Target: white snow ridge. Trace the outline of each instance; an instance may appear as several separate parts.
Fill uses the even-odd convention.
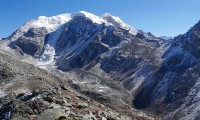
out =
[[[79,16],[81,16],[86,17],[93,21],[93,23],[102,24],[102,23],[106,23],[106,21],[102,18],[91,13],[89,13],[84,11],[80,11],[75,13],[74,14],[73,12],[72,17]]]
[[[50,32],[54,31],[61,25],[69,21],[70,19],[71,21],[71,17],[70,14],[62,14],[60,15],[51,17],[41,16],[38,17],[38,20],[36,20],[31,23],[30,23],[29,27],[31,28],[35,28],[46,27]]]
[[[1,90],[0,93],[0,98],[4,97],[6,94],[5,92]]]
[[[136,35],[138,32],[136,29],[127,24],[122,21],[119,17],[114,16],[110,15],[112,14],[106,13],[102,16],[103,18],[104,19],[109,23],[113,24],[114,26],[122,28],[129,31],[130,34]]]

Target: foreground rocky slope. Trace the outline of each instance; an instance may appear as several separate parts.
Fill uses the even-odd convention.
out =
[[[0,87],[1,88],[0,95],[0,119],[26,120],[34,119],[41,120],[65,120],[63,119],[72,120],[91,120],[89,119],[102,120],[108,119],[123,120],[140,119],[142,120],[150,118],[136,111],[128,112],[119,109],[117,112],[105,106],[79,94],[69,87],[65,80],[53,76],[48,73],[44,70],[29,64],[21,62],[18,60],[12,57],[7,53],[3,51],[0,51],[0,80],[1,78]]]

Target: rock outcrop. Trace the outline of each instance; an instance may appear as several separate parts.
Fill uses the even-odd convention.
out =
[[[20,48],[22,51],[23,52],[32,56],[37,57],[39,56],[44,46],[45,42],[45,41],[48,37],[48,33],[46,28],[44,27],[40,28],[32,28],[27,31],[28,32],[18,38],[17,40],[11,43],[11,46],[16,47],[16,46]]]

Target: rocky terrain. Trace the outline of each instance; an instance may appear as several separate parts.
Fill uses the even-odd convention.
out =
[[[6,52],[1,50],[0,53],[0,76],[1,80],[0,87],[1,88],[0,95],[0,120],[10,120],[8,119],[16,120],[107,120],[127,120],[138,119],[145,120],[150,118],[139,112],[134,110],[127,112],[123,109],[113,110],[108,107],[80,94],[68,85],[66,81],[57,77],[50,75],[47,71],[26,63],[24,63],[12,57]]]
[[[15,67],[21,69],[22,73],[15,73],[21,80],[15,80],[15,77],[10,73],[3,75],[8,77],[12,82],[2,79],[3,90],[12,92],[13,85],[18,84],[23,80],[23,87],[29,86],[29,84],[39,85],[37,88],[46,89],[41,93],[36,93],[35,89],[31,89],[27,97],[34,95],[30,99],[38,99],[35,101],[41,101],[58,106],[66,111],[64,104],[68,104],[68,99],[64,97],[65,93],[78,92],[78,93],[69,97],[77,99],[77,94],[80,93],[86,97],[83,101],[80,97],[76,102],[69,98],[69,101],[75,111],[79,111],[76,115],[83,110],[82,115],[86,113],[90,116],[95,116],[95,119],[102,119],[107,116],[98,116],[93,108],[87,111],[94,102],[93,101],[99,102],[94,108],[99,110],[106,111],[107,107],[111,108],[118,112],[115,114],[116,118],[106,118],[111,119],[130,119],[119,115],[126,112],[131,119],[151,119],[144,116],[144,113],[157,119],[183,119],[198,120],[200,116],[199,98],[199,57],[200,23],[198,23],[187,32],[172,39],[166,40],[134,28],[123,22],[119,17],[113,16],[107,13],[100,17],[80,10],[80,12],[49,17],[40,16],[37,20],[30,20],[17,30],[10,36],[0,41],[0,48],[6,51],[6,53],[25,63],[33,68],[27,70],[27,67],[23,68],[19,66]],[[21,97],[26,99],[26,89],[24,94],[19,96],[14,91],[16,101],[20,101]],[[39,117],[43,113],[36,114],[31,106],[32,102],[28,98],[26,105]],[[42,72],[33,71],[34,76],[26,76],[31,69],[37,69]],[[79,109],[78,106],[79,102],[86,103],[88,107]],[[68,85],[67,90],[63,90],[63,85]],[[57,99],[63,101],[62,104],[56,103]],[[27,71],[25,77],[19,76],[25,73],[22,71]],[[104,108],[99,107],[100,103],[105,104]],[[50,96],[51,102],[45,98]],[[2,95],[9,94],[6,92],[2,92]],[[54,93],[48,91],[54,91],[57,90],[59,91]],[[140,109],[141,113],[134,109]],[[44,70],[37,68],[38,67],[43,68]],[[45,74],[50,77],[44,77]],[[76,91],[70,91],[72,89]]]

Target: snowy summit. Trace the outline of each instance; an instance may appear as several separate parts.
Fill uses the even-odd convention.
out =
[[[21,32],[17,32],[12,36],[11,40],[13,41],[17,39],[31,28],[38,28],[45,27],[50,32],[48,33],[55,31],[59,27],[64,24],[71,20],[72,19],[77,16],[81,16],[86,17],[92,21],[97,24],[101,24],[104,23],[107,25],[112,25],[118,27],[120,27],[124,29],[129,30],[131,34],[136,35],[138,31],[134,28],[123,22],[119,17],[113,16],[111,14],[107,13],[102,16],[97,16],[91,13],[90,13],[83,11],[78,11],[80,12],[70,13],[62,14],[55,16],[49,17],[43,16],[39,16],[37,20],[31,20],[26,23],[21,27],[17,30]]]

